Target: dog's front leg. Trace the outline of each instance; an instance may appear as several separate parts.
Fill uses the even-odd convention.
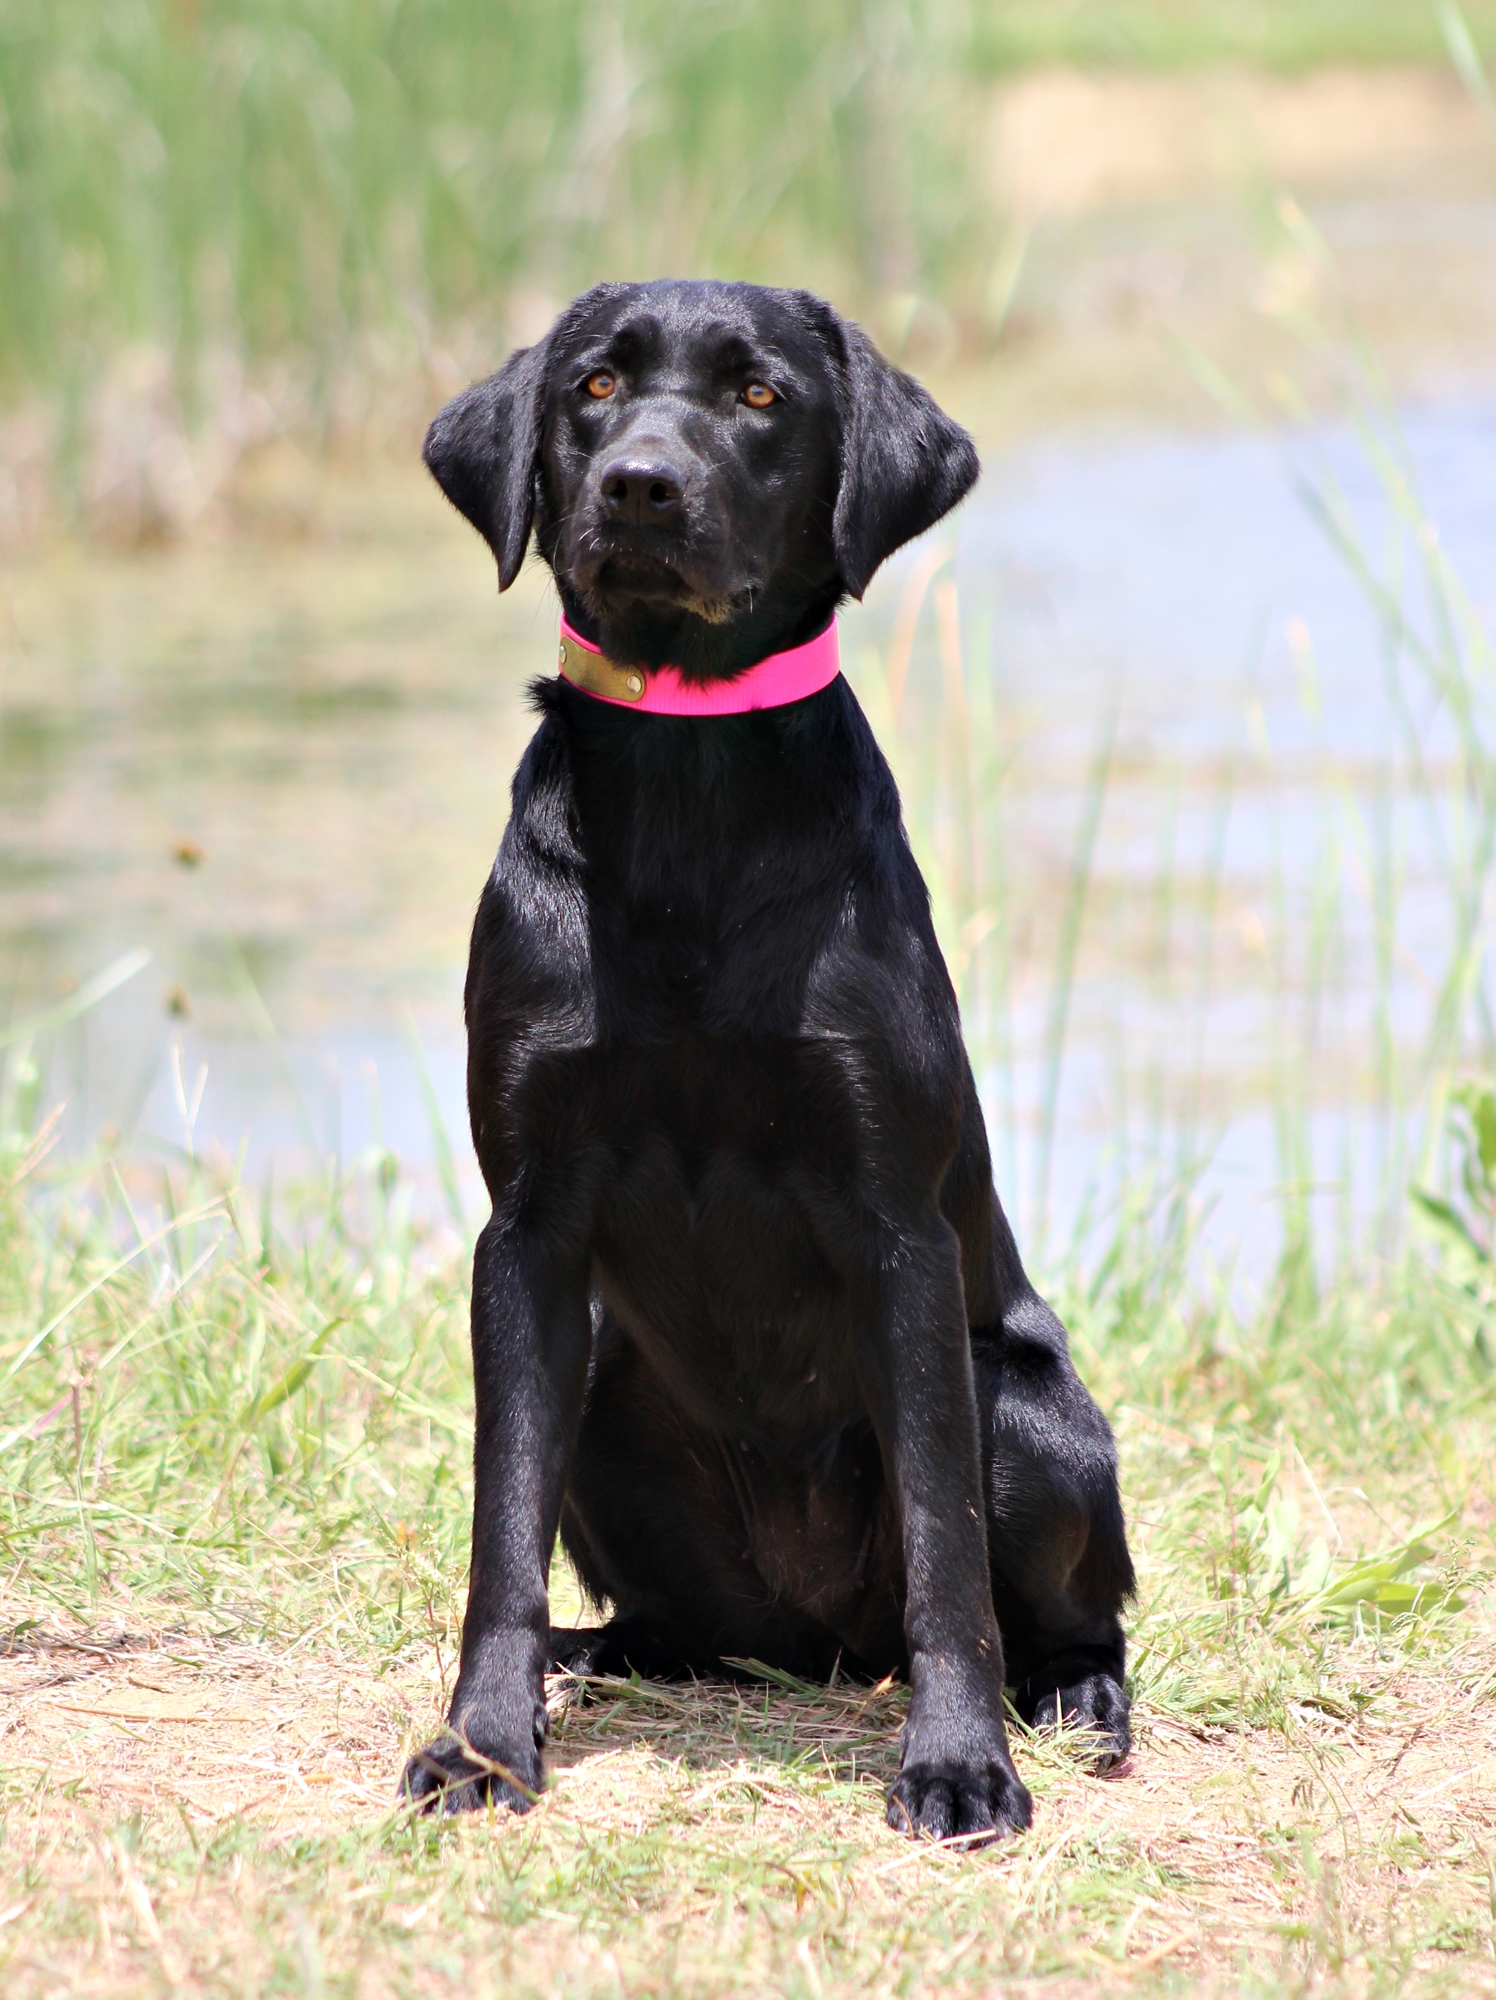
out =
[[[1029,1825],[1032,1803],[1010,1760],[1003,1711],[1004,1662],[990,1585],[979,1453],[979,1429],[957,1239],[938,1215],[919,1230],[901,1233],[882,1261],[879,1304],[864,1371],[866,1392],[899,1512],[907,1585],[905,1627],[912,1692],[899,1775],[889,1793],[889,1824],[940,1838],[1007,1834]]]
[[[411,1758],[401,1785],[406,1795],[454,1812],[475,1808],[490,1798],[523,1812],[541,1788],[545,1726],[544,1677],[549,1651],[548,1573],[569,1462],[585,1390],[590,1338],[585,1269],[568,1271],[524,1231],[492,1221],[481,1234],[475,1250],[472,1307],[475,1402],[475,1495],[469,1597],[463,1628],[460,1667],[450,1711],[450,1733]]]

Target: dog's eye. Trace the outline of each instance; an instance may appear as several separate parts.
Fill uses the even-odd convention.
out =
[[[766,409],[779,400],[777,392],[763,382],[750,382],[743,392],[744,400],[752,407],[759,410]]]
[[[616,378],[610,371],[601,370],[589,377],[585,385],[587,393],[594,399],[605,400],[613,395],[616,387]]]

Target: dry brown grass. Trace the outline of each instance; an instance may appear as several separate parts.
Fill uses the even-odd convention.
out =
[[[1462,1646],[1432,1667],[1354,1641],[1319,1706],[1290,1704],[1284,1729],[1189,1728],[1145,1710],[1131,1763],[1107,1783],[1085,1776],[1070,1745],[1022,1743],[1017,1754],[1039,1805],[1031,1835],[976,1856],[911,1845],[881,1824],[904,1698],[898,1689],[606,1685],[580,1704],[558,1685],[552,1790],[529,1818],[413,1823],[392,1802],[402,1754],[440,1720],[440,1672],[428,1653],[383,1672],[310,1643],[275,1651],[181,1628],[100,1641],[99,1629],[34,1631],[1,1665],[8,1803],[0,1887],[0,1983],[13,2000],[56,1995],[359,1993],[643,1994],[1215,1991],[1496,1994],[1491,1917],[1496,1891],[1496,1715],[1491,1627],[1466,1622]]]

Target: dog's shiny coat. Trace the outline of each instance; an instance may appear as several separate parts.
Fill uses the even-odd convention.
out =
[[[843,679],[807,700],[761,713],[704,719],[643,715],[603,704],[555,679],[536,687],[543,719],[514,780],[512,816],[475,924],[466,995],[472,1134],[494,1207],[474,1257],[476,1484],[471,1577],[452,1732],[410,1762],[406,1791],[458,1810],[491,1795],[519,1809],[542,1782],[545,1670],[680,1675],[746,1656],[803,1675],[906,1673],[913,1689],[890,1822],[945,1837],[1024,1827],[1031,1803],[1010,1762],[1002,1712],[1005,1679],[1025,1718],[1090,1723],[1101,1763],[1126,1754],[1121,1607],[1132,1587],[1111,1434],[1071,1366],[1064,1327],[1029,1285],[992,1183],[983,1117],[892,776]],[[611,657],[718,679],[815,634],[895,549],[945,514],[978,475],[972,441],[855,329],[811,296],[721,283],[602,285],[567,309],[548,336],[441,412],[425,455],[444,491],[490,541],[507,588],[534,532],[572,624]],[[546,1578],[557,1528],[591,1595],[614,1610],[600,1630],[551,1630]]]

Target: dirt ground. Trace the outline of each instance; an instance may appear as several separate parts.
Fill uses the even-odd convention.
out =
[[[1137,1750],[1119,1775],[1099,1783],[1062,1747],[1018,1749],[1038,1806],[1029,1836],[974,1856],[912,1846],[880,1823],[903,1700],[897,1690],[837,1689],[813,1696],[757,1687],[603,1688],[580,1707],[558,1686],[553,1785],[535,1814],[433,1834],[416,1857],[393,1788],[405,1749],[439,1720],[440,1677],[429,1659],[384,1674],[308,1644],[284,1652],[165,1630],[114,1642],[33,1633],[0,1664],[7,1822],[0,1860],[0,1976],[9,1995],[318,1991],[424,1992],[442,1981],[421,1940],[441,1940],[441,1963],[513,1991],[972,1990],[1120,1991],[1184,1981],[1196,1990],[1278,1990],[1496,1993],[1496,1706],[1488,1645],[1434,1670],[1363,1670],[1352,1693],[1291,1712],[1282,1731],[1197,1730],[1142,1712]],[[575,1857],[623,1843],[627,1882],[579,1880]],[[903,1947],[869,1958],[868,1940],[881,1930]]]

